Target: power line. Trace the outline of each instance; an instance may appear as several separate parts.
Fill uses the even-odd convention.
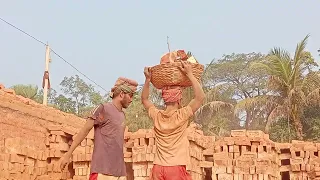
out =
[[[108,92],[108,91],[98,84],[92,80],[90,78],[80,71],[74,66],[63,58],[63,57],[58,54],[52,49],[51,50],[51,51],[65,62],[68,64],[77,71],[89,80],[102,89],[107,92]]]
[[[47,44],[38,39],[31,35],[27,33],[19,28],[8,22],[0,17],[1,20],[11,26],[25,34],[30,37],[42,44],[46,46]]]
[[[107,92],[109,92],[101,86],[91,79],[86,75],[80,71],[74,66],[66,60],[52,49],[51,50],[52,52],[65,62],[73,68],[78,72],[89,80],[102,89]],[[17,27],[10,23],[0,17],[0,21],[1,20],[7,24],[13,27],[23,33],[32,38],[38,42],[46,46],[47,44],[31,35]]]

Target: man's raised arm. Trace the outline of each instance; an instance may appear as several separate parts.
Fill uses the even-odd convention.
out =
[[[149,97],[149,90],[151,78],[150,69],[147,67],[146,66],[144,70],[145,78],[146,76],[145,82],[143,86],[141,97],[142,105],[143,103],[144,108],[148,111],[151,106],[152,106],[154,105],[150,102]]]
[[[197,80],[192,73],[192,68],[190,64],[183,62],[183,66],[182,71],[184,71],[189,79],[191,81],[194,93],[194,97],[189,104],[194,114],[198,109],[199,109],[204,101],[205,97],[204,91],[203,90],[200,84]]]

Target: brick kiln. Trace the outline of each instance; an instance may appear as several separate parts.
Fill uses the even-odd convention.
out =
[[[90,171],[90,163],[94,140],[93,130],[73,153],[72,161],[63,173],[59,170],[59,159],[68,149],[73,139],[86,120],[70,114],[64,113],[53,108],[44,106],[17,95],[11,89],[5,89],[3,85],[0,86],[0,180],[16,179],[27,180],[39,180],[62,179],[87,180]],[[187,168],[194,180],[210,179],[215,180],[250,180],[295,179],[299,180],[320,179],[320,160],[319,156],[320,144],[311,142],[293,141],[289,143],[273,143],[266,134],[261,131],[232,130],[230,137],[223,137],[216,140],[210,136],[204,136],[201,130],[189,128],[189,136],[190,146],[185,148],[190,148],[190,159],[191,163]],[[124,154],[129,180],[141,180],[148,179],[153,164],[155,145],[154,135],[152,129],[141,129],[135,133],[126,131],[125,136]]]

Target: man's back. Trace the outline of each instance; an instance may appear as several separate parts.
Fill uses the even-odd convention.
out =
[[[153,119],[154,123],[154,128],[156,139],[156,144],[157,148],[155,156],[154,164],[165,166],[186,165],[189,163],[189,142],[187,138],[187,131],[186,131],[188,124],[188,120],[193,114],[190,106],[186,106],[186,107],[168,112],[161,110],[157,109],[154,106],[149,108],[149,116]]]

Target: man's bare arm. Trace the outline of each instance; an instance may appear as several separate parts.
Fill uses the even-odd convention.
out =
[[[94,120],[90,119],[88,119],[85,124],[76,136],[71,145],[68,151],[64,156],[60,165],[61,167],[61,169],[63,169],[69,161],[70,158],[73,152],[76,148],[85,138],[93,127],[94,125]]]
[[[73,152],[76,148],[85,138],[93,127],[94,125],[94,120],[90,119],[88,119],[83,127],[79,132],[73,141],[69,149],[68,153],[72,154]]]
[[[194,93],[194,97],[189,104],[194,114],[198,109],[199,109],[204,101],[205,97],[204,91],[203,90],[200,84],[197,80],[192,73],[188,73],[187,76],[190,80],[191,81]]]
[[[153,107],[153,103],[151,103],[151,101],[149,99],[150,79],[146,78],[142,91],[141,98],[142,103],[145,109],[148,111],[148,110],[152,105]]]

